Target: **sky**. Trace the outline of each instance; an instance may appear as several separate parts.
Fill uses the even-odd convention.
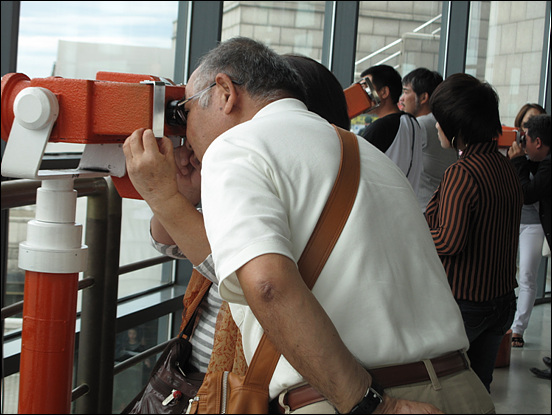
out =
[[[51,76],[57,53],[58,40],[66,40],[76,42],[86,42],[170,48],[173,31],[173,22],[177,19],[178,1],[21,1],[17,71],[33,78]]]

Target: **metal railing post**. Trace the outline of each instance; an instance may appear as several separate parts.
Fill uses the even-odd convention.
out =
[[[107,237],[108,210],[108,184],[103,180],[102,191],[96,195],[88,197],[87,206],[85,243],[89,249],[89,257],[85,277],[94,279],[94,285],[84,290],[82,294],[81,328],[79,337],[78,354],[77,385],[88,385],[88,392],[74,402],[76,413],[87,414],[93,414],[98,413],[99,391],[101,380],[100,374],[101,348],[102,339],[103,303],[106,277],[105,273]]]
[[[97,413],[112,413],[113,391],[117,312],[118,285],[120,250],[122,207],[122,200],[110,179],[108,179],[108,220],[107,233],[105,275],[104,288],[102,334],[100,372],[101,380],[99,390]]]

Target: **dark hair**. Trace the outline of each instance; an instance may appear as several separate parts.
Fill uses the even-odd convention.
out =
[[[537,137],[540,138],[544,145],[550,147],[551,135],[551,119],[550,115],[544,114],[540,114],[532,117],[524,123],[523,127],[526,129],[528,134],[533,142]]]
[[[331,123],[347,130],[350,130],[350,119],[348,115],[347,104],[343,90],[341,85],[333,73],[322,64],[309,57],[297,54],[284,54],[283,56],[287,61],[299,74],[306,88],[307,100],[306,104],[309,110],[316,113]]]
[[[287,96],[292,96],[306,103],[306,96],[304,84],[295,70],[291,68],[283,57],[262,43],[246,37],[234,37],[221,43],[201,58],[198,68],[200,68],[194,86],[197,91],[204,88],[211,84],[218,73],[224,73],[247,91],[251,97],[260,101],[271,101]]]
[[[521,122],[522,124],[523,119],[529,110],[534,109],[536,109],[539,113],[540,114],[545,114],[546,112],[544,108],[540,105],[535,103],[526,103],[526,104],[522,106],[517,115],[514,122],[514,126],[520,128],[518,127],[522,127]]]
[[[365,70],[361,73],[361,77],[366,77],[367,75],[371,75],[373,84],[377,91],[386,86],[389,88],[391,98],[393,103],[397,104],[402,93],[402,82],[400,74],[392,67],[387,65],[375,65]]]
[[[499,136],[502,132],[498,108],[499,100],[498,95],[490,84],[481,81],[470,75],[462,73],[458,73],[450,76],[437,87],[430,98],[430,104],[431,110],[444,133],[450,142],[455,137],[461,136],[465,144],[487,142],[491,141]]]
[[[443,80],[442,76],[436,71],[432,71],[426,68],[417,68],[412,71],[402,78],[402,85],[409,85],[417,96],[427,92],[429,99],[436,88]]]

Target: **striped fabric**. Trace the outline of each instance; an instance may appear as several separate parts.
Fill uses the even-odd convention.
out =
[[[192,346],[192,354],[189,362],[198,369],[201,373],[206,373],[213,347],[214,337],[217,317],[220,308],[222,304],[222,300],[218,293],[218,287],[213,284],[201,304],[199,309],[200,317],[192,335],[190,339]]]
[[[428,204],[426,216],[437,251],[444,265],[453,294],[456,299],[479,302],[494,299],[512,291],[517,286],[516,277],[516,260],[518,247],[520,218],[523,197],[520,183],[515,170],[508,159],[498,152],[497,143],[493,142],[471,145],[464,151],[459,160],[448,168],[439,187]]]
[[[202,275],[214,283],[209,290],[201,303],[198,310],[199,316],[198,322],[190,339],[192,346],[192,351],[190,359],[190,363],[198,369],[201,373],[206,373],[214,342],[214,338],[217,316],[222,303],[222,300],[218,293],[218,289],[216,277],[214,269],[214,262],[210,254],[201,265],[195,267]],[[187,259],[176,245],[167,245],[157,242],[150,233],[150,240],[155,249],[161,253],[176,259]]]

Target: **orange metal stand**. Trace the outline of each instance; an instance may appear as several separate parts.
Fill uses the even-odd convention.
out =
[[[20,364],[19,413],[24,414],[66,414],[70,413],[75,332],[76,310],[78,282],[78,273],[70,274],[56,274],[27,271],[25,279],[21,360]]]

